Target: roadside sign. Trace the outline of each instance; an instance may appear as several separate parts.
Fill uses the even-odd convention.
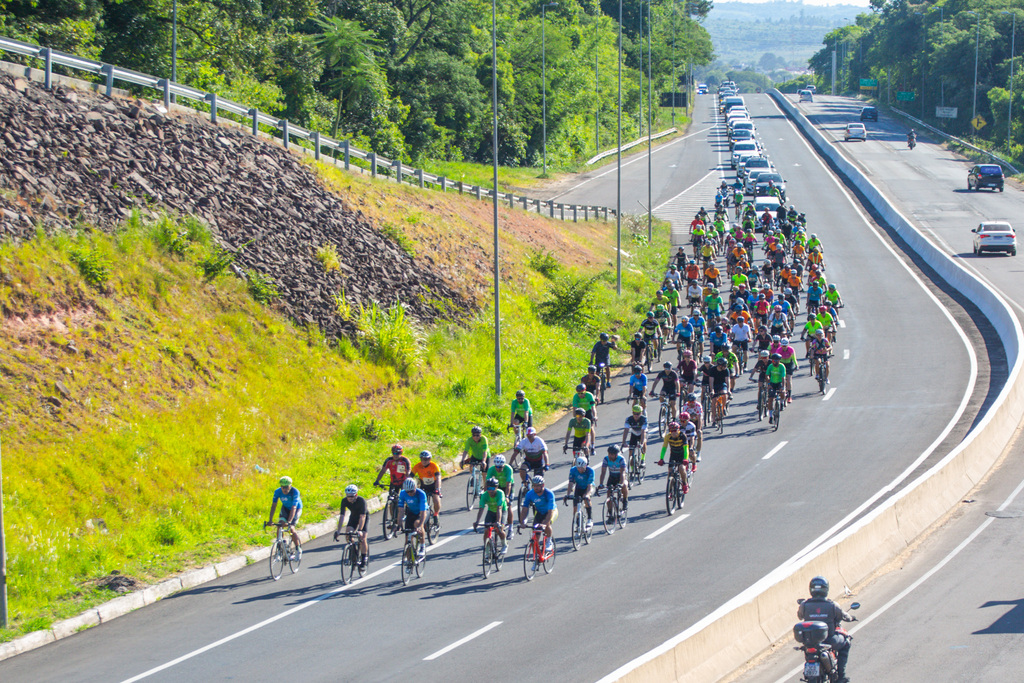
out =
[[[878,86],[878,82],[877,79],[865,79],[863,78],[859,80],[860,90],[877,90]]]
[[[911,91],[897,91],[897,101],[913,101],[915,98],[915,93]]]
[[[936,118],[948,118],[953,119],[957,118],[958,112],[958,107],[936,107],[935,112]]]
[[[972,118],[971,124],[975,130],[980,130],[987,125],[987,121],[981,115],[977,115],[973,120]]]

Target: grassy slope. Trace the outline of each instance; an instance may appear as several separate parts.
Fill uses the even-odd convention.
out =
[[[253,303],[241,281],[225,274],[207,283],[196,264],[206,249],[200,244],[183,257],[161,249],[160,229],[135,222],[113,237],[90,232],[0,247],[0,305],[5,313],[0,334],[0,408],[13,629],[0,633],[4,640],[111,597],[94,580],[116,570],[145,582],[266,540],[260,528],[276,478],[287,471],[303,494],[308,523],[328,516],[340,500],[339,491],[350,481],[366,487],[392,440],[453,456],[473,423],[483,424],[498,448],[509,446],[503,429],[508,401],[493,396],[491,312],[486,308],[474,319],[422,331],[425,364],[406,379],[393,368],[372,363],[347,341],[328,349],[316,335],[295,327],[272,309]],[[662,266],[668,235],[653,248],[637,247],[624,273],[624,297],[618,299],[606,275],[595,288],[596,317],[591,331],[571,332],[539,322],[533,305],[545,296],[546,280],[527,266],[529,249],[550,249],[568,268],[592,275],[613,267],[614,224],[564,224],[502,208],[504,395],[524,387],[542,417],[563,409],[596,332],[633,319],[651,289],[647,273]],[[324,179],[355,206],[379,221],[484,305],[490,295],[491,206],[471,199],[374,182],[324,168]],[[89,286],[71,256],[93,252],[110,267],[110,277],[102,287]]]

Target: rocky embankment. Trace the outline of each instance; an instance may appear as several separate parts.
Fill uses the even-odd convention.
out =
[[[328,338],[350,333],[351,325],[337,316],[333,295],[344,290],[350,303],[392,303],[400,297],[411,315],[425,322],[470,305],[425,263],[413,258],[377,230],[368,218],[325,189],[310,169],[281,146],[256,138],[240,129],[215,126],[195,116],[162,113],[154,102],[112,99],[59,86],[48,92],[38,85],[4,75],[0,77],[0,239],[18,239],[33,235],[39,226],[51,232],[83,224],[112,231],[136,210],[147,216],[161,212],[198,218],[207,224],[223,247],[234,252],[237,265],[269,276],[279,288],[283,310],[299,324],[316,323]],[[325,244],[334,244],[341,261],[340,269],[326,273],[314,253]]]

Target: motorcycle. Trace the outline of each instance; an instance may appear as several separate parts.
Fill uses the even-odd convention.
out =
[[[795,649],[803,651],[805,661],[801,680],[807,683],[838,683],[839,679],[837,670],[838,662],[837,655],[830,645],[824,642],[828,637],[828,624],[818,621],[803,621],[798,623],[793,627],[794,637],[801,645]],[[845,630],[840,627],[837,632],[848,638],[852,638]],[[859,609],[860,603],[852,603],[849,609],[854,610]],[[851,619],[856,622],[856,616]]]
[[[909,138],[908,139],[908,147],[911,151],[915,148],[916,144],[916,138],[912,137],[911,137]]]

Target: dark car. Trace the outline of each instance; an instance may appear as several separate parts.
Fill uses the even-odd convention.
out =
[[[1000,192],[1004,191],[1004,176],[1002,168],[998,165],[994,164],[982,164],[973,166],[970,170],[968,175],[967,186],[968,190],[978,190],[984,187],[991,188],[994,192],[997,188]]]
[[[861,109],[860,115],[860,121],[871,121],[878,122],[878,112],[876,108],[872,106],[866,106]]]

